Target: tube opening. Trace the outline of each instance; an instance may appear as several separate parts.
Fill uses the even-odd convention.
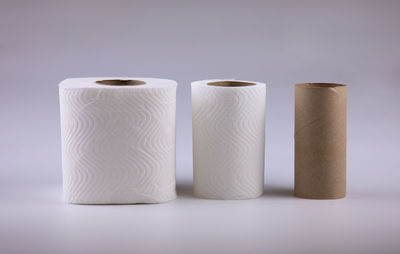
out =
[[[342,87],[347,86],[343,84],[333,83],[303,83],[301,84],[296,84],[297,87],[308,88],[329,88]]]
[[[226,87],[238,87],[247,86],[256,85],[255,83],[239,81],[217,81],[213,82],[208,82],[207,85],[217,86]]]
[[[119,86],[129,86],[142,85],[146,84],[146,82],[139,80],[128,80],[115,79],[111,80],[100,80],[95,82],[102,85]]]

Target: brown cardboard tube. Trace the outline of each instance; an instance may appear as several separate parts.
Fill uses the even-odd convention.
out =
[[[143,85],[147,83],[141,80],[133,80],[127,79],[129,80],[115,79],[111,79],[109,80],[100,80],[95,82],[98,84],[99,84],[111,86],[126,86]]]
[[[330,83],[305,83],[295,85],[295,196],[303,198],[320,199],[335,199],[345,197],[346,193],[346,104],[347,90],[345,85]]]

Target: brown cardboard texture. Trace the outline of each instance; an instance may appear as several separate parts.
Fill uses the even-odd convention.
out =
[[[295,196],[303,198],[320,199],[335,199],[345,197],[346,193],[346,111],[347,89],[346,85],[330,83],[305,83],[295,85]]]

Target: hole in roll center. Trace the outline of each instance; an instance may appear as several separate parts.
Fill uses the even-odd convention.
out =
[[[208,82],[207,85],[217,86],[226,87],[240,87],[247,86],[256,85],[255,83],[240,81],[216,81],[212,82]]]
[[[301,83],[296,85],[297,87],[306,88],[333,88],[340,87],[344,87],[347,85],[335,83]]]
[[[139,80],[131,80],[115,79],[112,79],[108,80],[102,80],[96,81],[97,84],[113,86],[129,86],[142,85],[146,84],[146,82]]]

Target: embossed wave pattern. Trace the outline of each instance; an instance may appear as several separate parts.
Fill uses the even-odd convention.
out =
[[[192,87],[193,111],[194,173],[194,190],[196,195],[204,198],[223,199],[245,199],[259,196],[263,192],[264,172],[265,94],[265,85],[234,88],[216,87],[194,83]]]
[[[154,88],[144,89],[64,89],[60,88],[63,161],[63,180],[65,197],[68,202],[90,204],[129,203],[155,203],[174,199],[176,195],[175,186],[175,89],[158,89]]]

